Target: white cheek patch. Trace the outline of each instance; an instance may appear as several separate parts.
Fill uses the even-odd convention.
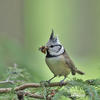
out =
[[[50,51],[55,52],[57,52],[58,51],[60,47],[58,46],[54,46],[56,47],[50,48]]]
[[[60,50],[60,46],[59,49],[57,45],[56,47],[50,48],[49,51],[50,54],[53,55],[57,56],[58,55],[62,54],[64,51],[63,45]]]

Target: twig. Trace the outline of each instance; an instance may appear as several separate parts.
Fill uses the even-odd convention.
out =
[[[36,88],[42,87],[43,86],[39,83],[26,83],[24,84],[19,86],[14,89],[14,91],[25,90],[23,89],[29,88],[33,88],[31,87]],[[45,87],[49,87],[62,86],[67,85],[67,82],[64,82],[62,85],[58,82],[53,82],[55,83],[51,83],[45,86]],[[0,88],[0,93],[6,93],[11,91],[13,89],[11,88]]]
[[[40,99],[44,99],[44,96],[37,94],[33,94],[28,92],[24,92],[24,95],[23,97],[23,92],[19,93],[21,92],[18,91],[23,90],[27,88],[33,88],[31,87],[36,88],[42,87],[42,84],[38,83],[26,83],[17,87],[14,88],[16,89],[10,88],[0,88],[0,93],[7,93],[12,91],[13,90],[17,92],[17,96],[19,100],[24,100],[24,97],[25,96],[27,96]],[[46,87],[52,87],[59,86],[63,86],[67,84],[67,82],[63,83],[62,85],[58,82],[53,82],[55,83],[51,83],[47,85],[46,83],[45,86]],[[51,100],[51,97],[47,97],[47,100]]]
[[[14,84],[14,81],[6,80],[4,81],[0,81],[0,84],[3,84],[7,83]]]
[[[62,85],[58,82],[54,82],[49,84],[45,84],[44,83],[42,84],[40,83],[26,83],[16,87],[14,89],[12,88],[0,88],[0,93],[8,93],[12,91],[12,90],[16,92],[15,93],[23,90],[29,88],[36,88],[43,87],[43,85],[44,84],[44,86],[47,87],[51,87],[64,86],[68,84],[70,84],[70,82],[66,82],[62,83]],[[33,98],[44,99],[44,96],[39,94],[33,93],[35,94],[33,94],[29,92],[21,92],[23,93],[22,98],[24,96],[28,96]],[[47,95],[47,100],[51,100],[52,96],[53,95],[49,95],[48,97]],[[92,83],[93,85],[93,81],[88,81],[90,82],[84,81],[87,83],[91,85]],[[20,93],[16,95],[18,96],[18,98],[20,97]],[[24,100],[23,98],[22,100]],[[20,100],[21,99],[19,99],[19,100]]]
[[[21,93],[19,92],[20,90],[23,90],[27,88],[32,88],[33,87],[33,88],[39,88],[39,87],[42,87],[42,84],[39,83],[25,83],[25,84],[15,87],[15,89],[12,88],[0,88],[0,93],[8,93],[8,92],[11,92],[13,90],[17,92],[17,96],[19,100],[24,100],[22,93],[23,94],[23,92]],[[29,96],[29,97],[38,98],[38,99],[44,99],[44,96],[38,94],[33,94],[28,92],[24,92],[24,96]],[[59,82],[54,82],[55,83],[45,84],[45,87],[65,86],[64,85],[67,85],[67,82],[63,83],[62,85]],[[47,100],[51,100],[51,97],[47,97]],[[17,91],[18,91],[18,92]]]
[[[39,83],[28,83],[21,85],[15,88],[15,91],[21,90],[25,90],[24,89],[33,87],[36,88],[42,87],[43,86]],[[68,84],[69,83],[65,82],[61,84],[58,82],[54,82],[47,85],[46,83],[45,87],[53,87],[60,86],[64,86]]]
[[[34,94],[27,92],[25,92],[24,95],[29,97],[41,99],[44,99],[44,96],[38,94]]]
[[[0,93],[6,93],[11,92],[12,88],[0,88]]]
[[[31,87],[36,88],[42,87],[43,86],[39,83],[26,83],[24,84],[19,86],[14,89],[14,91],[25,90],[23,89],[29,88],[33,88]],[[67,82],[62,83],[62,85],[58,82],[53,82],[55,83],[51,83],[45,86],[45,87],[49,87],[62,86],[67,85]],[[0,93],[6,93],[11,91],[13,89],[11,88],[0,88]]]
[[[5,81],[0,81],[0,84],[11,83],[9,84],[14,84],[14,81],[8,79],[10,79],[10,75]]]
[[[21,94],[24,94],[22,95],[27,96],[33,98],[44,99],[44,96],[40,95],[35,93],[33,94],[29,92],[22,92],[21,90]],[[47,100],[52,100],[50,99],[51,97],[52,96],[48,97],[47,96]],[[19,93],[20,95],[20,92]]]

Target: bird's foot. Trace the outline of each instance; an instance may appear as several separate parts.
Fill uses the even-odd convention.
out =
[[[49,85],[51,81],[49,80],[46,81]]]
[[[62,80],[59,82],[60,86],[63,86],[64,82],[64,80]]]

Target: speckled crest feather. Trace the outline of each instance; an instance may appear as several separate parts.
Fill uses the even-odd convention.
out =
[[[57,35],[56,38],[54,35],[54,31],[52,30],[49,40],[46,45],[47,46],[52,45],[53,43],[53,45],[57,44],[61,44]]]

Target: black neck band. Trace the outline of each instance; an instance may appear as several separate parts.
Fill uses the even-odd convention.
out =
[[[47,49],[47,53],[46,57],[49,58],[53,57],[57,57],[65,53],[65,49],[64,48],[64,52],[59,55],[51,55]]]

